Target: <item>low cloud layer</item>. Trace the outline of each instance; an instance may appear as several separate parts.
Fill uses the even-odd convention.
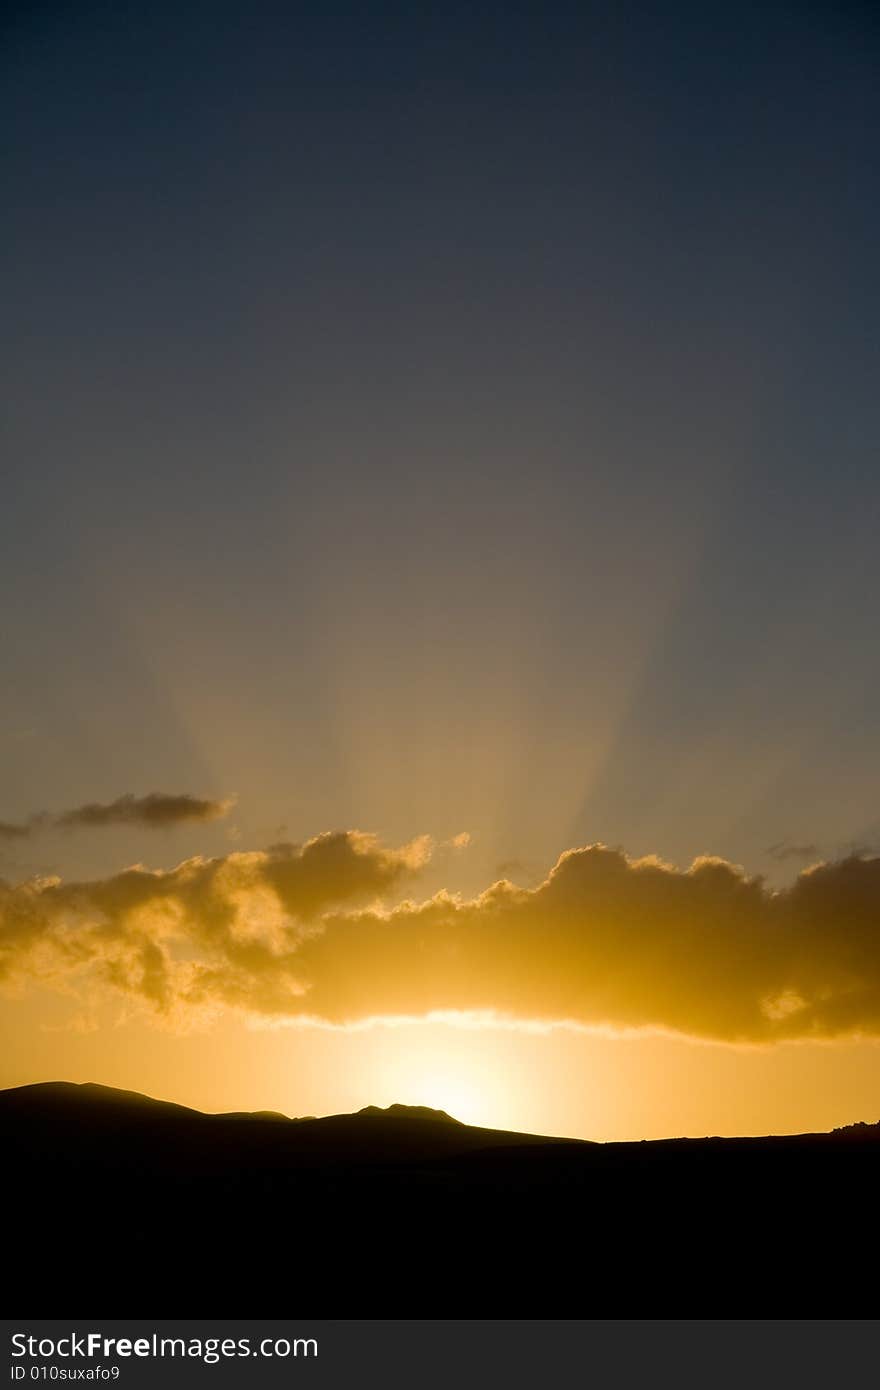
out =
[[[165,873],[136,868],[92,883],[39,882],[0,888],[0,979],[22,986],[28,979],[75,989],[118,992],[173,1024],[232,1008],[265,1018],[317,1020],[342,1025],[377,1017],[416,1016],[443,1011],[489,1014],[505,1020],[662,1029],[727,1042],[880,1034],[880,858],[852,857],[804,870],[790,887],[778,892],[721,859],[700,858],[686,871],[598,846],[566,851],[543,883],[524,889],[502,880],[467,902],[445,894],[389,906],[427,861],[431,844],[423,839],[393,851],[359,832],[342,832],[266,851],[190,860]]]
[[[173,794],[154,792],[139,798],[129,793],[109,803],[88,803],[61,813],[41,812],[20,823],[0,822],[0,839],[15,840],[24,839],[45,830],[95,828],[114,826],[135,826],[148,829],[162,829],[185,823],[204,823],[219,819],[227,815],[234,804],[234,798],[216,800],[195,797],[189,794]]]

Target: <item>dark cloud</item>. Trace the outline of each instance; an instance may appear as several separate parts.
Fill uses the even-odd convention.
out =
[[[20,839],[29,837],[32,832],[31,824],[20,824],[4,822],[0,822],[0,839]]]
[[[793,859],[814,860],[819,857],[819,847],[813,843],[793,844],[786,841],[782,841],[768,847],[764,852],[768,856],[780,862],[788,861]]]
[[[226,816],[234,804],[234,798],[216,800],[195,797],[191,795],[154,792],[139,798],[129,793],[109,803],[88,803],[61,813],[41,812],[18,824],[0,822],[0,838],[21,839],[49,829],[103,828],[109,826],[130,825],[151,829],[161,829],[184,823],[206,823]]]
[[[388,906],[386,901],[425,861],[431,849],[424,839],[394,851],[357,832],[342,832],[262,852],[190,860],[165,873],[138,868],[88,884],[41,882],[3,888],[0,894],[0,975],[87,987],[110,986],[173,1021],[230,1007],[269,1017],[348,1024],[378,1017],[457,1011],[517,1021],[664,1029],[702,1038],[749,1042],[880,1034],[880,859],[851,857],[804,870],[790,887],[776,891],[722,859],[700,858],[685,871],[597,845],[564,853],[546,879],[532,889],[501,880],[465,902],[443,892],[427,900]]]
[[[55,817],[55,824],[64,827],[96,827],[131,824],[147,828],[162,828],[186,822],[209,822],[226,816],[234,804],[234,798],[216,800],[199,798],[186,794],[151,793],[139,798],[129,794],[107,804],[94,803],[86,804]]]

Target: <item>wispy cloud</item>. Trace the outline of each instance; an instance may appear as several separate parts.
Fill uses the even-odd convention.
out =
[[[25,839],[48,829],[90,829],[126,825],[150,829],[161,829],[185,823],[205,823],[225,817],[235,804],[235,798],[215,799],[199,798],[186,793],[176,794],[153,792],[141,797],[130,794],[124,795],[109,803],[87,803],[60,813],[39,812],[20,823],[0,822],[0,839]]]
[[[802,860],[816,860],[820,853],[819,847],[813,843],[793,843],[786,841],[781,841],[766,848],[763,853],[779,862],[784,862],[797,859]]]

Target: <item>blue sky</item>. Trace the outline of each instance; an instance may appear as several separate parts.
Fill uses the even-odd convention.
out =
[[[877,545],[877,27],[867,7],[676,6],[646,14],[643,6],[322,7],[257,4],[30,7],[12,21],[4,65],[7,420],[1,554],[6,662],[0,766],[6,817],[160,788],[239,797],[236,824],[248,843],[353,824],[395,837],[471,830],[474,882],[508,860],[544,867],[567,845],[597,839],[686,861],[707,849],[775,874],[766,846],[813,843],[825,854],[877,838]],[[61,838],[42,862],[90,872],[140,849],[122,833],[111,844]],[[220,826],[183,832],[163,853],[223,846]]]

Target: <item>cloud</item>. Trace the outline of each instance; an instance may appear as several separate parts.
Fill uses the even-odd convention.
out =
[[[163,828],[185,822],[208,822],[225,817],[235,803],[235,798],[216,800],[197,798],[187,794],[152,793],[140,798],[128,794],[108,804],[89,803],[55,817],[55,824],[62,827],[101,827],[111,825],[132,824],[147,828]]]
[[[20,839],[29,837],[32,832],[31,824],[20,824],[5,822],[0,822],[0,839]]]
[[[383,849],[372,836],[354,831],[324,834],[301,846],[284,843],[263,851],[187,860],[167,872],[137,865],[105,879],[75,884],[48,877],[14,886],[0,882],[0,982],[19,986],[30,980],[72,988],[109,987],[179,1022],[189,1012],[209,1012],[224,1004],[263,1014],[288,1014],[305,988],[296,973],[300,949],[329,908],[367,903],[392,891],[404,878],[415,874],[430,858],[431,842],[426,836],[396,850]]]
[[[173,794],[154,792],[139,798],[129,793],[109,803],[88,803],[67,811],[58,813],[41,812],[20,823],[0,822],[0,838],[15,839],[27,838],[41,831],[52,829],[101,828],[109,826],[130,825],[151,829],[161,829],[184,823],[206,823],[226,816],[235,804],[235,797],[217,800],[198,798],[188,794]]]
[[[782,841],[768,847],[764,852],[768,856],[780,862],[785,862],[793,859],[814,860],[818,858],[820,852],[818,846],[812,843],[794,844]]]
[[[173,1024],[231,1008],[266,1018],[356,1024],[371,1018],[459,1013],[527,1024],[560,1022],[625,1029],[652,1028],[732,1042],[880,1034],[880,858],[851,857],[804,870],[790,887],[777,891],[724,860],[703,856],[683,871],[653,858],[636,860],[600,845],[566,851],[543,882],[529,889],[501,880],[474,899],[461,900],[444,891],[423,901],[392,902],[430,857],[431,843],[423,838],[394,851],[357,832],[337,832],[297,845],[280,844],[266,851],[190,860],[165,873],[136,867],[104,880],[70,885],[53,879],[0,890],[0,976],[20,985],[31,979],[89,991],[111,988]]]

